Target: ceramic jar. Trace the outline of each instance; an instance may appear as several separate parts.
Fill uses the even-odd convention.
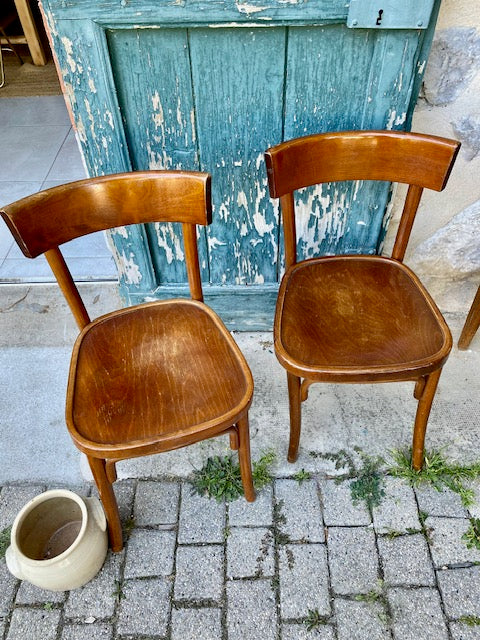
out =
[[[6,552],[6,561],[9,571],[18,578],[29,582],[39,587],[55,591],[69,590],[82,586],[97,574],[104,562],[108,545],[106,521],[102,506],[97,498],[84,498],[68,490],[51,490],[37,496],[24,506],[18,514],[14,522],[11,533],[11,544]]]

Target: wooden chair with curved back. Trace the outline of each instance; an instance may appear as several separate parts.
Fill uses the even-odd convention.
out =
[[[237,345],[220,319],[203,301],[197,249],[196,225],[208,225],[211,220],[210,175],[198,172],[151,171],[99,177],[57,187],[33,195],[3,208],[2,215],[26,257],[45,254],[81,330],[73,350],[67,391],[66,418],[69,431],[76,446],[86,454],[106,513],[112,550],[119,551],[123,546],[121,523],[112,484],[116,478],[115,463],[120,460],[176,449],[217,435],[230,434],[230,447],[238,449],[243,487],[247,501],[255,501],[251,470],[248,417],[253,391],[251,372]],[[91,321],[58,246],[69,240],[92,232],[132,224],[158,221],[181,222],[191,299],[156,301],[118,310]]]
[[[452,343],[450,331],[435,304],[414,273],[402,263],[423,188],[442,190],[445,186],[459,148],[456,141],[420,134],[380,131],[357,131],[318,134],[287,141],[266,151],[266,160],[271,198],[280,198],[284,229],[286,271],[279,290],[274,325],[275,355],[287,372],[290,413],[290,437],[288,459],[292,463],[297,459],[301,425],[301,402],[307,399],[309,386],[314,382],[357,383],[416,381],[414,395],[418,401],[413,438],[413,467],[418,470],[422,467],[426,425],[442,367],[450,352]],[[368,180],[407,183],[409,187],[391,258],[374,255],[346,255],[311,258],[297,263],[294,191],[311,185],[348,180]]]

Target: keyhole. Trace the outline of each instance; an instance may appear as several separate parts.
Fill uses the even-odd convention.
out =
[[[380,9],[378,13],[378,18],[377,16],[376,24],[377,26],[381,25],[382,18],[382,14],[384,13],[383,9]]]

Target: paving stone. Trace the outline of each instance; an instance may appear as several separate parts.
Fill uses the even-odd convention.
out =
[[[104,623],[97,624],[71,624],[65,626],[61,636],[61,640],[112,640],[113,636],[113,629],[111,625]]]
[[[137,529],[132,532],[126,547],[126,561],[124,575],[126,579],[143,577],[162,576],[171,575],[173,571],[176,536],[176,532],[172,531],[142,530]]]
[[[46,611],[38,609],[16,608],[13,612],[8,633],[6,640],[56,640],[61,612],[58,610],[50,611]]]
[[[179,484],[174,482],[138,481],[133,510],[136,526],[155,525],[171,525],[176,524],[178,516]]]
[[[385,497],[379,506],[373,508],[373,518],[375,530],[379,533],[387,533],[391,531],[407,532],[410,529],[420,529],[421,527],[418,516],[418,511],[414,493],[412,488],[399,478],[386,477],[385,493]]]
[[[425,525],[429,531],[429,541],[433,562],[436,567],[441,567],[447,565],[454,565],[459,563],[480,561],[480,550],[474,547],[469,549],[461,538],[467,530],[470,524],[469,519],[447,518],[430,517],[425,520]]]
[[[18,581],[8,570],[4,559],[0,559],[0,617],[6,616],[9,614],[13,601],[15,589]]]
[[[395,640],[448,640],[448,634],[447,627],[443,616],[439,594],[436,590],[423,587],[416,589],[409,589],[395,588],[387,590],[387,597],[390,607]]]
[[[304,624],[287,624],[282,625],[282,631],[281,636],[282,640],[336,640],[335,632],[332,626],[325,624],[320,625],[312,630],[308,631]]]
[[[312,479],[299,484],[295,479],[280,479],[275,482],[275,497],[277,514],[286,522],[279,522],[278,525],[282,532],[289,536],[291,541],[325,542],[325,535],[321,507],[316,480]]]
[[[450,622],[450,632],[453,640],[480,640],[480,626],[468,626],[464,623],[460,622]]]
[[[390,636],[386,622],[387,616],[385,608],[380,602],[361,602],[337,598],[335,601],[335,613],[337,621],[337,636],[338,640],[384,640]]]
[[[228,581],[227,586],[227,614],[228,640],[273,640],[277,640],[277,621],[275,595],[270,580],[243,581]]]
[[[124,551],[117,553],[108,553],[105,563],[100,572],[89,582],[81,588],[70,591],[64,608],[66,617],[75,618],[93,617],[97,619],[105,619],[111,617],[114,613],[116,601],[115,594],[118,589],[118,582],[120,574],[120,569],[124,559]]]
[[[353,504],[350,489],[351,481],[346,481],[338,483],[333,479],[324,479],[320,481],[320,486],[323,499],[323,514],[325,525],[330,526],[368,526],[371,522],[371,518],[366,505],[362,502],[356,505]]]
[[[176,574],[174,592],[175,599],[201,600],[220,600],[223,594],[224,558],[224,550],[222,545],[209,545],[208,546],[178,547],[176,559]]]
[[[0,638],[3,638],[4,636],[7,624],[7,619],[5,618],[1,618],[0,616]]]
[[[466,486],[474,491],[475,495],[475,499],[474,504],[469,507],[468,511],[471,517],[480,518],[480,479],[476,478],[465,483]]]
[[[137,580],[126,581],[123,586],[124,597],[120,601],[117,629],[118,634],[123,635],[133,634],[164,637],[167,633],[170,603],[171,582],[166,578]]]
[[[376,587],[379,578],[378,563],[374,532],[370,529],[357,527],[350,528],[346,527],[333,527],[328,529],[328,550],[332,588],[336,593],[344,595],[349,594],[366,593]]]
[[[415,491],[420,511],[424,512],[431,516],[464,518],[468,515],[466,510],[463,506],[459,494],[454,492],[447,488],[443,488],[439,491],[434,487],[430,485],[423,485],[415,489]]]
[[[57,592],[45,589],[42,589],[23,580],[20,585],[16,595],[15,602],[18,605],[26,605],[47,603],[47,602],[59,604],[64,602],[67,594],[66,592]]]
[[[280,593],[280,604],[281,616],[285,619],[306,617],[310,609],[319,611],[320,615],[327,616],[331,614],[329,591],[327,555],[325,544],[302,544],[300,545],[287,545],[279,547]]]
[[[435,574],[432,566],[427,543],[423,533],[396,537],[392,539],[385,537],[379,536],[377,542],[383,566],[384,579],[387,585],[396,586],[400,585],[411,586],[435,586]]]
[[[7,527],[12,525],[19,511],[32,499],[41,493],[45,490],[45,485],[36,484],[34,485],[4,486],[0,493],[0,531]]]
[[[136,481],[131,479],[125,480],[116,481],[113,486],[117,502],[122,523],[126,522],[131,518],[133,511],[133,505],[135,493]]]
[[[200,496],[192,492],[192,488],[188,483],[184,483],[182,487],[181,504],[179,520],[178,537],[179,544],[198,543],[223,543],[225,534],[225,505],[223,502],[219,503],[215,500]]]
[[[273,521],[273,490],[272,486],[267,486],[257,493],[255,502],[249,503],[242,497],[229,504],[228,509],[230,526],[271,526]]]
[[[217,640],[222,637],[222,613],[220,609],[212,608],[206,608],[202,609],[172,609],[172,625],[171,640]]]
[[[227,540],[227,577],[237,578],[256,577],[264,577],[273,576],[274,572],[274,558],[273,535],[272,530],[265,528],[256,528],[232,527]]]
[[[480,618],[480,566],[474,566],[469,568],[440,571],[437,572],[437,578],[446,613],[449,618],[457,619],[465,615],[472,615]]]

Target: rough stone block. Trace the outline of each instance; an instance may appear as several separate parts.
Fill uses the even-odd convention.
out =
[[[378,566],[378,559],[373,530],[364,528],[333,527],[329,529],[328,542],[328,550],[332,587],[335,592],[342,595],[364,593],[376,588],[379,579]]]
[[[437,573],[437,577],[446,613],[448,617],[457,619],[465,615],[472,615],[480,618],[480,566],[475,566],[469,568],[439,571]]]
[[[124,597],[120,602],[117,631],[121,635],[129,635],[129,634],[166,637],[168,625],[170,602],[171,582],[166,579],[155,579],[126,581],[123,586]]]
[[[174,596],[176,600],[191,600],[195,601],[210,600],[221,600],[223,593],[224,559],[224,550],[222,545],[209,545],[207,546],[181,546],[177,548],[175,585],[174,590]]]
[[[242,497],[236,500],[228,505],[229,525],[241,527],[248,526],[271,526],[273,521],[273,490],[272,486],[267,486],[257,493],[255,502],[249,503]]]
[[[338,640],[384,640],[390,636],[386,622],[387,617],[385,607],[379,602],[366,603],[338,598],[335,601],[335,613],[337,621],[337,628]]]
[[[429,540],[434,566],[439,567],[468,562],[476,562],[480,561],[480,550],[474,547],[469,549],[461,538],[467,530],[470,524],[469,519],[445,518],[430,517],[426,519],[425,524],[429,532]]]
[[[223,543],[225,534],[225,504],[193,493],[190,485],[186,483],[182,485],[180,514],[179,519],[178,544],[201,543]]]
[[[278,523],[281,530],[292,541],[321,542],[325,541],[321,504],[319,499],[317,483],[313,478],[300,484],[295,480],[289,479],[280,479],[275,482],[275,491],[276,509],[286,521]]]
[[[385,537],[378,537],[378,546],[383,565],[384,579],[387,585],[396,586],[402,585],[415,586],[435,586],[435,576],[429,554],[427,542],[422,534],[400,536],[392,539]]]
[[[329,591],[327,556],[325,544],[302,544],[300,545],[287,545],[279,547],[280,593],[280,608],[282,618],[287,619],[293,618],[297,619],[306,617],[309,610],[317,610],[323,617],[331,614]]]
[[[0,618],[8,615],[13,602],[14,594],[18,581],[8,570],[4,560],[0,560]]]
[[[173,571],[174,557],[176,538],[176,533],[172,531],[142,530],[137,530],[133,531],[127,544],[126,549],[126,561],[124,575],[126,579],[143,577],[162,576],[170,575]]]
[[[357,505],[353,505],[350,488],[351,482],[349,481],[338,483],[333,479],[324,479],[320,481],[320,486],[323,499],[323,515],[326,526],[368,526],[371,522],[371,518],[367,508],[363,502]]]
[[[13,611],[8,634],[6,640],[46,640],[56,640],[60,619],[61,612],[58,610],[50,611],[46,611],[38,609],[18,608]]]
[[[480,626],[468,626],[464,623],[460,622],[450,622],[450,632],[453,640],[480,640]]]
[[[420,529],[417,506],[414,493],[412,488],[399,478],[387,477],[385,489],[386,494],[380,505],[373,509],[373,518],[375,530],[379,533],[387,533],[393,531],[405,532],[409,529]]]
[[[70,624],[65,626],[61,636],[61,640],[112,640],[113,636],[113,630],[112,626],[106,623],[100,623],[96,624]]]
[[[124,558],[124,551],[117,553],[109,553],[105,563],[100,572],[89,582],[81,588],[70,591],[64,609],[66,616],[72,618],[82,618],[93,617],[97,619],[105,619],[111,617],[115,611],[116,599],[115,594],[118,590],[118,582],[120,575],[120,571]]]
[[[172,609],[172,625],[171,640],[217,640],[222,637],[222,625],[221,621],[222,615],[220,609],[212,608],[206,608],[202,609]]]
[[[40,588],[29,583],[30,582],[22,581],[16,594],[15,603],[18,605],[26,605],[47,603],[52,603],[59,604],[64,602],[66,597],[66,592],[57,592]]]
[[[269,577],[274,575],[274,561],[273,534],[271,530],[266,528],[255,528],[235,527],[231,529],[227,539],[227,577],[235,578],[258,577]]]
[[[179,486],[178,483],[172,482],[149,481],[139,481],[137,487],[134,504],[134,517],[136,526],[171,525],[176,523],[178,516]]]
[[[423,587],[418,589],[410,589],[394,588],[387,591],[387,597],[390,607],[395,640],[448,640],[448,631],[442,611],[439,594],[436,590]]]
[[[273,640],[277,640],[277,618],[275,597],[270,580],[247,580],[243,581],[228,581],[227,586],[227,616],[228,640]]]
[[[33,485],[4,486],[0,493],[0,531],[7,527],[12,525],[15,518],[20,510],[32,499],[41,493],[45,490],[45,486],[40,484]]]
[[[135,495],[136,481],[131,479],[126,480],[120,480],[114,483],[114,490],[119,510],[121,521],[124,523],[128,521],[132,515],[134,497]]]
[[[462,505],[460,496],[446,487],[439,491],[434,487],[430,485],[423,485],[415,489],[420,511],[424,512],[430,516],[461,518],[467,517],[467,511]]]
[[[325,624],[324,626],[323,624],[310,631],[306,629],[305,625],[301,624],[287,624],[282,625],[282,631],[281,636],[282,640],[336,640],[335,632],[332,626]]]

